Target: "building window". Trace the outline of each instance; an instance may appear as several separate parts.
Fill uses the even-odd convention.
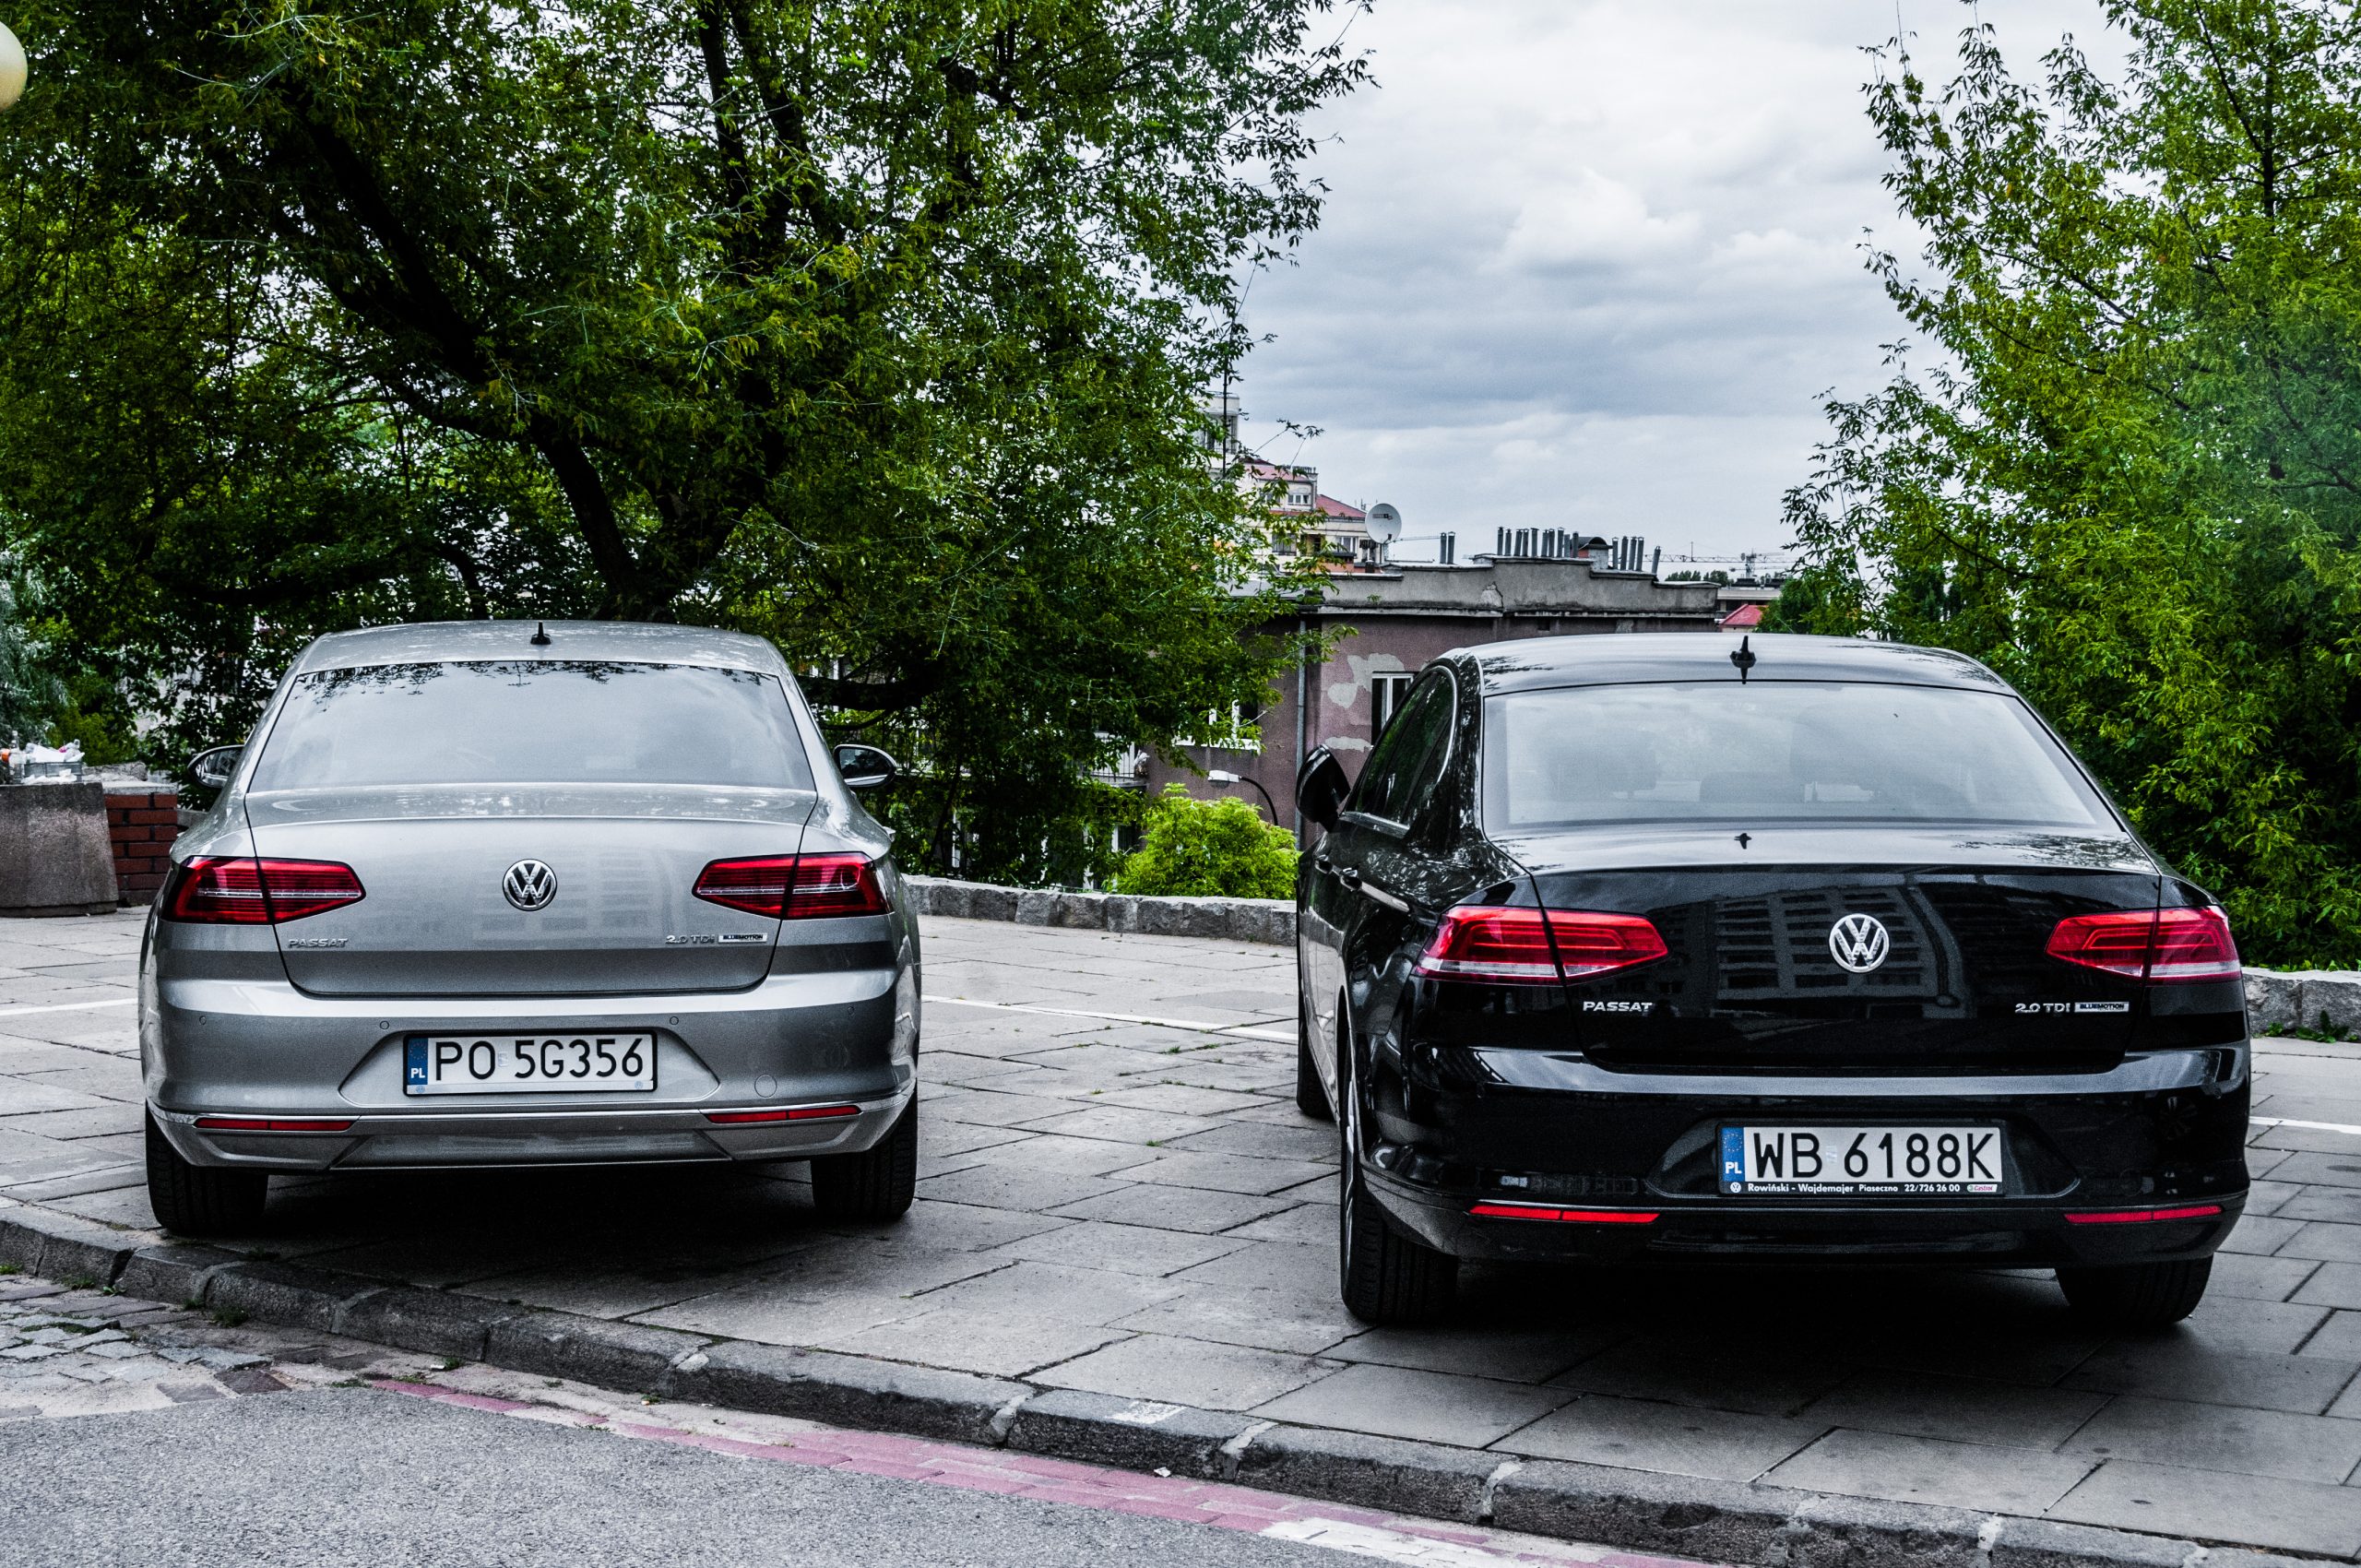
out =
[[[1376,674],[1372,678],[1372,711],[1371,740],[1381,736],[1408,693],[1415,678],[1410,672]]]

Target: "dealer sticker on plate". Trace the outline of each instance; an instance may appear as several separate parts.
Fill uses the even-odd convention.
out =
[[[2003,1192],[2003,1132],[1998,1126],[1726,1126],[1721,1129],[1720,1190],[1728,1194],[1820,1195],[1997,1195]]]

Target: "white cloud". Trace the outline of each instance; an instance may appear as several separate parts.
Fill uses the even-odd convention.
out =
[[[1641,263],[1668,260],[1696,248],[1702,224],[1694,212],[1661,218],[1651,213],[1643,196],[1630,187],[1585,167],[1572,184],[1541,191],[1527,198],[1510,230],[1501,257],[1511,268],[1545,272],[1620,267]]]
[[[1780,493],[1807,473],[1821,391],[1861,392],[1880,379],[1880,348],[1903,328],[1862,260],[1863,232],[1904,255],[1916,247],[1880,183],[1887,160],[1862,113],[1872,65],[1859,51],[1909,26],[1922,65],[1943,77],[1952,39],[1976,16],[1997,25],[2012,56],[2030,63],[2068,30],[2097,42],[2098,0],[1381,0],[1350,38],[1371,51],[1379,86],[1326,113],[1318,171],[1333,188],[1325,222],[1293,267],[1254,281],[1249,324],[1277,338],[1246,366],[1245,406],[1265,432],[1282,418],[1323,427],[1310,445],[1274,440],[1271,455],[1317,462],[1330,493],[1401,505],[1411,540],[1445,529],[1488,543],[1496,526],[1578,526],[1724,552],[1779,546]]]

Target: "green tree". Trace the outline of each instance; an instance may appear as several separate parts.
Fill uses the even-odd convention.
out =
[[[0,531],[42,574],[92,665],[165,707],[160,746],[233,734],[292,648],[321,630],[375,620],[494,613],[679,619],[756,629],[780,641],[839,729],[897,742],[921,780],[896,804],[922,858],[966,825],[967,864],[989,874],[1040,875],[1053,830],[1089,799],[1088,773],[1133,743],[1168,749],[1208,711],[1261,702],[1284,647],[1253,637],[1291,584],[1257,567],[1271,521],[1205,462],[1197,398],[1246,351],[1239,291],[1317,220],[1304,115],[1361,78],[1327,0],[595,0],[560,9],[437,0],[291,6],[281,0],[35,0],[23,19],[37,85],[0,131]]]
[[[2103,776],[2153,843],[2228,903],[2248,956],[2266,961],[2353,963],[2361,949],[2361,26],[2351,5],[2322,0],[2109,0],[2105,11],[2132,46],[2121,81],[2104,80],[2069,40],[2044,57],[2037,84],[2013,77],[1988,26],[1966,30],[1962,75],[1939,95],[1892,50],[1870,92],[1870,114],[1894,160],[1887,184],[1926,239],[1923,275],[1891,255],[1875,258],[1892,300],[1941,354],[1924,371],[1897,345],[1892,380],[1869,397],[1831,403],[1832,432],[1812,478],[1789,495],[1789,516],[1823,591],[1788,613],[1817,630],[1876,632],[1975,653],[2019,683]]]
[[[1177,783],[1146,808],[1143,846],[1124,861],[1114,890],[1139,895],[1288,898],[1294,896],[1298,853],[1292,834],[1265,821],[1253,807],[1236,798],[1212,802],[1195,801]]]

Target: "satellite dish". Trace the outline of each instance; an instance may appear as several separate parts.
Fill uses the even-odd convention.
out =
[[[1380,503],[1371,507],[1367,514],[1365,525],[1367,534],[1370,539],[1382,544],[1392,542],[1401,535],[1402,518],[1399,510],[1391,504]]]
[[[27,56],[16,36],[4,25],[0,25],[0,111],[6,111],[18,101],[26,86],[29,71]]]

